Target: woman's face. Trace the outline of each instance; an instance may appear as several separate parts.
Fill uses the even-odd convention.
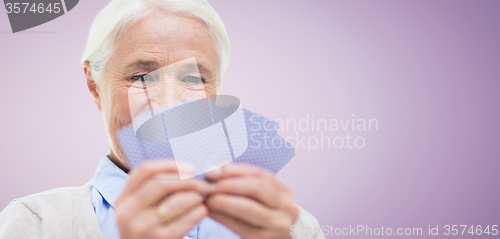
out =
[[[216,94],[218,71],[218,59],[215,44],[213,40],[202,23],[193,18],[171,13],[161,13],[157,12],[135,23],[120,37],[115,42],[115,49],[104,71],[103,80],[97,83],[96,88],[97,98],[96,102],[103,115],[111,147],[110,158],[124,168],[129,168],[126,158],[118,143],[116,136],[117,130],[130,124],[134,116],[147,112],[153,108],[163,107],[194,98],[203,98]]]

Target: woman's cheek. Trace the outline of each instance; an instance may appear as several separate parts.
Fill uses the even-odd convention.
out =
[[[141,114],[143,110],[142,109],[147,102],[143,99],[144,94],[129,94],[127,101],[128,105],[127,106],[129,107],[122,107],[127,109],[123,109],[128,112],[128,118],[133,118]],[[125,112],[124,112],[122,113],[127,113]]]
[[[111,113],[110,117],[116,121],[120,121],[114,123],[118,123],[122,126],[124,126],[129,123],[131,118],[131,113],[129,101],[128,90],[122,87],[118,87],[114,86],[110,93],[110,104]]]

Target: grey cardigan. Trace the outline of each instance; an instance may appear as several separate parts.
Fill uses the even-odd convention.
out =
[[[91,201],[92,186],[89,182],[80,187],[69,187],[53,189],[14,200],[0,213],[0,238],[13,238],[17,239],[26,238],[45,238],[49,239],[62,238],[89,238],[96,239],[105,238],[98,223]],[[303,209],[299,207],[299,215],[294,225],[298,228],[306,228],[315,235],[310,234],[306,237],[302,236],[291,236],[295,239],[302,238],[312,238],[317,239],[324,238],[317,220],[313,216]]]

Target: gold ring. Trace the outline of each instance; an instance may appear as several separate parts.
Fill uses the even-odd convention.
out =
[[[165,223],[169,222],[172,218],[171,214],[168,211],[167,207],[164,205],[159,205],[156,210],[156,213],[159,217],[162,223]]]

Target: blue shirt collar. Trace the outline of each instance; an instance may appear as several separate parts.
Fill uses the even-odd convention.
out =
[[[116,221],[114,211],[114,205],[117,198],[120,194],[127,182],[129,175],[119,168],[106,156],[100,162],[91,183],[96,190],[94,191],[93,192],[93,203],[100,226],[104,234],[109,238],[120,238],[119,231]],[[208,217],[205,217],[186,234],[190,238],[215,238],[238,239],[241,238],[228,228]],[[94,201],[94,193],[95,191],[101,195],[99,196],[95,195],[99,200]]]
[[[119,196],[125,185],[129,176],[128,174],[118,167],[106,156],[100,162],[91,183],[106,201],[114,208],[114,205],[117,198]]]

